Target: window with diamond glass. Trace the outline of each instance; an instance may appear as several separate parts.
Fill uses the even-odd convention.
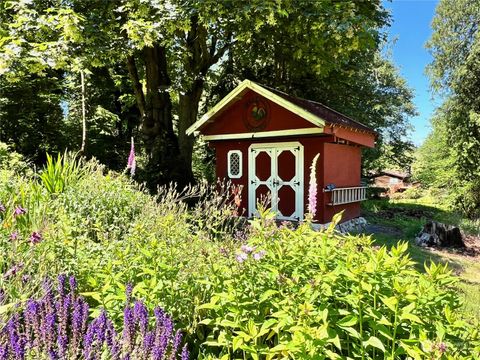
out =
[[[242,175],[242,153],[238,150],[233,150],[228,152],[228,174],[229,178],[240,178]]]

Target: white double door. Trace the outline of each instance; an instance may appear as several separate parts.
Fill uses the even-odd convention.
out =
[[[249,201],[249,217],[258,215],[257,207],[259,202],[265,202],[265,198],[271,201],[267,204],[276,215],[277,219],[284,220],[301,220],[303,216],[304,205],[303,201],[304,193],[304,174],[303,163],[304,159],[303,146],[297,142],[287,142],[283,143],[272,143],[252,144],[249,149],[248,189]]]

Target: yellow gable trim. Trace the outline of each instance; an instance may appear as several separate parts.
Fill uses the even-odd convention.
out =
[[[244,80],[233,90],[211,109],[200,119],[186,130],[186,134],[190,135],[197,131],[205,124],[211,121],[214,115],[221,111],[226,106],[235,101],[239,100],[240,96],[249,89],[276,103],[286,109],[294,113],[322,129],[325,125],[325,121],[319,117],[286,100],[261,86],[249,80]]]

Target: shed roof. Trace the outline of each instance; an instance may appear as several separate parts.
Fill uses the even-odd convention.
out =
[[[217,115],[224,111],[229,105],[238,100],[246,91],[251,90],[255,92],[293,112],[316,126],[323,128],[326,125],[338,126],[352,129],[358,131],[376,134],[373,129],[356,121],[349,117],[320,103],[313,101],[300,98],[294,97],[276,89],[248,80],[245,80],[232,91],[191,126],[185,131],[189,135],[200,130],[215,119]]]
[[[345,115],[318,102],[292,96],[276,89],[272,88],[262,84],[259,85],[280,96],[286,100],[295,104],[325,120],[328,124],[334,124],[359,130],[373,133],[377,133],[373,129]]]

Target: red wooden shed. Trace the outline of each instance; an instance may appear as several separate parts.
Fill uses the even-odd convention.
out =
[[[247,216],[255,216],[258,199],[269,193],[271,198],[271,207],[280,220],[301,220],[307,210],[310,167],[315,156],[320,154],[316,167],[317,179],[317,204],[315,220],[323,224],[330,222],[335,213],[345,209],[343,221],[360,216],[360,202],[366,198],[365,187],[361,187],[361,147],[374,147],[376,134],[372,129],[340,113],[317,102],[293,97],[269,87],[245,80],[188,129],[187,134],[202,134],[216,152],[216,176],[221,179],[229,179],[232,183],[243,186],[242,205]]]

